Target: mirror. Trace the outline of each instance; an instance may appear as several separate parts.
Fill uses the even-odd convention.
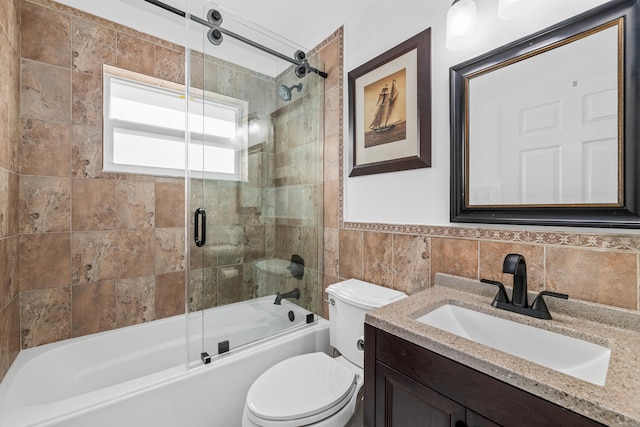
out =
[[[640,199],[636,166],[640,166],[636,144],[638,127],[635,114],[638,102],[636,37],[638,14],[637,0],[616,0],[513,43],[451,68],[451,221],[551,225],[640,228],[640,218],[637,204]]]
[[[618,81],[618,71],[622,65],[618,55],[619,35],[623,22],[619,20],[570,39],[565,44],[508,65],[502,64],[493,70],[484,70],[467,78],[468,126],[468,206],[513,205],[608,204],[619,205],[620,199],[618,194],[622,139],[619,133],[618,119],[623,117],[619,102],[622,98]]]

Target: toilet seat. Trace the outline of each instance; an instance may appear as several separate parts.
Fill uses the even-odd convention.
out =
[[[329,417],[341,410],[351,399],[358,390],[358,377],[355,370],[321,352],[301,355],[286,360],[275,365],[260,376],[251,387],[247,395],[246,408],[246,415],[254,424],[266,427],[271,426],[285,427],[311,424]]]

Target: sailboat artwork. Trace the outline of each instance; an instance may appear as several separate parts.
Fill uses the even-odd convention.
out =
[[[368,123],[368,129],[365,133],[364,144],[366,148],[406,139],[406,103],[405,99],[406,75],[406,68],[399,71],[365,87],[365,117],[365,123]]]
[[[380,93],[377,104],[376,103],[377,109],[373,122],[368,127],[376,132],[385,132],[394,128],[395,124],[390,124],[389,121],[393,108],[395,102],[399,93],[396,87],[396,81],[394,78],[390,91],[388,85],[385,85]]]
[[[400,171],[431,167],[431,29],[427,28],[422,32],[354,69],[348,73],[349,137],[352,147],[348,152],[353,165],[349,177]]]

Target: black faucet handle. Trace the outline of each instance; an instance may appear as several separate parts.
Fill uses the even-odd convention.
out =
[[[509,299],[504,286],[501,282],[491,280],[487,279],[481,279],[480,282],[485,283],[497,286],[499,288],[497,293],[492,304],[493,305],[495,306],[496,302],[505,303],[509,304]]]
[[[540,313],[544,316],[539,318],[552,319],[548,309],[543,297],[548,296],[563,299],[569,299],[569,295],[550,291],[542,291],[537,295],[532,304],[531,307],[532,310]]]
[[[538,294],[538,297],[543,296],[549,296],[562,299],[568,299],[570,295],[566,294],[549,291],[543,291]]]

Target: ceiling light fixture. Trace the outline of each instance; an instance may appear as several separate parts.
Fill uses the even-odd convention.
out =
[[[446,47],[450,50],[459,50],[467,48],[474,44],[478,37],[477,28],[477,6],[474,0],[454,0],[447,14],[446,41]],[[513,19],[524,15],[533,10],[540,5],[540,0],[499,0],[498,11],[498,15],[500,19]]]
[[[471,46],[474,42],[477,36],[477,7],[474,0],[455,0],[449,10],[447,14],[446,45],[449,50],[460,50]]]

